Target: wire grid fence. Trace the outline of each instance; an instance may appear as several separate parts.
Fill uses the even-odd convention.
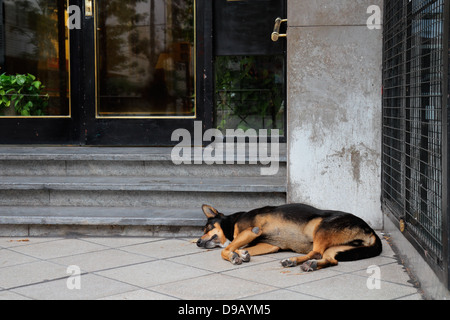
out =
[[[440,265],[443,259],[442,216],[443,183],[442,176],[443,128],[444,122],[442,117],[443,105],[443,87],[444,83],[443,66],[443,53],[444,0],[385,0],[383,79],[383,201],[397,219],[403,219],[409,232],[424,249]]]

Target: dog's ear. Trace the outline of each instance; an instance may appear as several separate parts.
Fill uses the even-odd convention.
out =
[[[216,217],[219,213],[216,209],[211,206],[207,205],[203,205],[202,208],[203,211],[207,218],[212,218]]]

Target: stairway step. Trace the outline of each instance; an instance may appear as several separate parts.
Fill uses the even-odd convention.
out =
[[[122,147],[118,148],[112,147],[80,147],[76,146],[62,147],[48,147],[8,146],[2,146],[0,149],[0,161],[7,160],[21,161],[30,160],[39,161],[48,160],[77,161],[88,161],[92,160],[97,161],[171,161],[172,148],[162,147]],[[279,143],[279,162],[286,162],[286,144]],[[249,152],[248,147],[244,151],[247,162],[249,159],[256,160]],[[235,158],[239,155],[236,150]],[[196,159],[193,156],[192,160]]]
[[[171,160],[171,148],[143,148],[123,147],[119,148],[107,147],[79,147],[75,146],[65,147],[49,147],[7,146],[0,147],[0,161],[5,160],[24,161],[28,160],[41,161],[51,160],[74,161],[82,160],[85,161],[93,160],[104,161],[118,161],[122,160],[129,161],[144,161]]]
[[[262,165],[258,158],[250,157],[247,150],[244,156],[246,160],[245,164],[238,164],[236,160],[232,165],[228,164],[216,164],[208,165],[204,162],[196,163],[192,160],[192,164],[175,165],[171,159],[171,148],[108,148],[86,147],[13,147],[1,146],[0,151],[0,176],[109,176],[144,176],[148,177],[171,176],[177,177],[190,176],[227,177],[231,176],[244,177],[261,176],[261,168],[277,165],[273,163]],[[282,145],[280,150],[277,176],[286,177],[286,146]]]
[[[224,178],[213,177],[209,178],[199,177],[123,177],[73,176],[2,176],[0,182],[0,190],[60,190],[109,191],[163,191],[180,192],[184,191],[197,192],[239,192],[243,193],[254,192],[286,192],[286,184],[285,179],[278,177],[230,177]]]
[[[163,176],[184,177],[201,177],[205,176],[228,177],[232,176],[239,177],[252,177],[261,175],[261,168],[268,168],[270,165],[265,166],[258,164],[210,165],[175,165],[171,162],[165,161],[92,161],[56,161],[52,160],[38,161],[25,161],[5,160],[0,162],[0,176],[104,176],[108,177],[115,176],[121,177],[126,176],[157,177]],[[286,163],[279,163],[276,176],[282,177],[286,177]]]
[[[9,225],[99,225],[126,226],[203,226],[205,223],[205,217],[200,208],[175,208],[153,207],[141,207],[137,208],[121,207],[106,208],[98,207],[52,207],[0,206],[0,224]]]

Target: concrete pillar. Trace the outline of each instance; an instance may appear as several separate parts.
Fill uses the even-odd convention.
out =
[[[383,228],[380,198],[381,194],[381,185],[382,53],[382,30],[380,25],[368,29],[367,22],[378,23],[373,15],[377,11],[367,11],[370,6],[375,5],[382,10],[382,0],[288,0],[288,29],[287,33],[288,49],[288,164],[288,201],[307,203],[323,209],[341,210],[354,213],[364,219],[374,228]]]

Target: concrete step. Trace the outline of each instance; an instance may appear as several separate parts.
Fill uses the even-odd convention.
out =
[[[0,182],[0,190],[60,190],[107,191],[165,191],[180,192],[184,191],[189,192],[237,192],[241,193],[252,192],[286,192],[286,184],[283,178],[275,177],[229,177],[225,178],[209,177],[137,177],[133,176],[121,177],[73,176],[2,176]]]
[[[28,207],[22,206],[18,207],[6,206],[0,206],[0,224],[11,225],[21,225],[25,224],[40,225],[93,225],[132,226],[152,226],[156,225],[167,226],[204,226],[206,219],[200,208],[179,208],[157,207],[140,207],[136,208],[122,207],[109,208],[99,207]]]
[[[0,182],[0,205],[5,206],[71,206],[94,207],[144,207],[149,206],[182,208],[187,207],[197,207],[204,203],[232,208],[243,207],[250,208],[256,206],[282,204],[286,202],[286,180],[279,177],[209,177],[205,178],[199,177],[94,177],[32,176],[2,176]]]
[[[186,208],[158,207],[138,207],[134,208],[126,207],[54,207],[0,206],[0,236],[17,237],[40,236],[70,236],[74,235],[93,236],[170,236],[197,237],[202,233],[201,228],[206,224],[206,219],[200,207]],[[240,211],[247,211],[252,208],[233,208],[217,207],[223,214],[230,214]]]
[[[272,162],[263,166],[258,156],[251,155],[248,148],[244,153],[235,154],[233,164],[216,164],[208,165],[204,163],[210,158],[206,157],[200,159],[193,154],[191,164],[174,165],[171,156],[172,148],[114,148],[80,147],[6,147],[2,146],[0,150],[0,176],[104,176],[144,176],[149,177],[168,176],[181,177],[185,176],[194,177],[212,176],[221,177],[235,176],[240,177],[249,177],[261,175],[261,168],[273,166]],[[278,166],[279,170],[276,176],[286,177],[286,145],[280,145]],[[238,156],[245,160],[245,164],[238,164]]]
[[[28,160],[53,160],[80,161],[93,160],[116,161],[152,161],[156,160],[167,161],[171,161],[171,156],[172,148],[162,147],[81,147],[77,146],[55,147],[48,147],[40,146],[36,147],[22,146],[0,146],[0,161],[5,160],[23,161]],[[286,144],[280,144],[279,148],[280,162],[286,162]],[[243,153],[246,160],[254,159],[254,155],[249,152],[248,146]],[[235,150],[235,157],[242,156],[242,153]],[[198,159],[192,151],[193,160]]]

